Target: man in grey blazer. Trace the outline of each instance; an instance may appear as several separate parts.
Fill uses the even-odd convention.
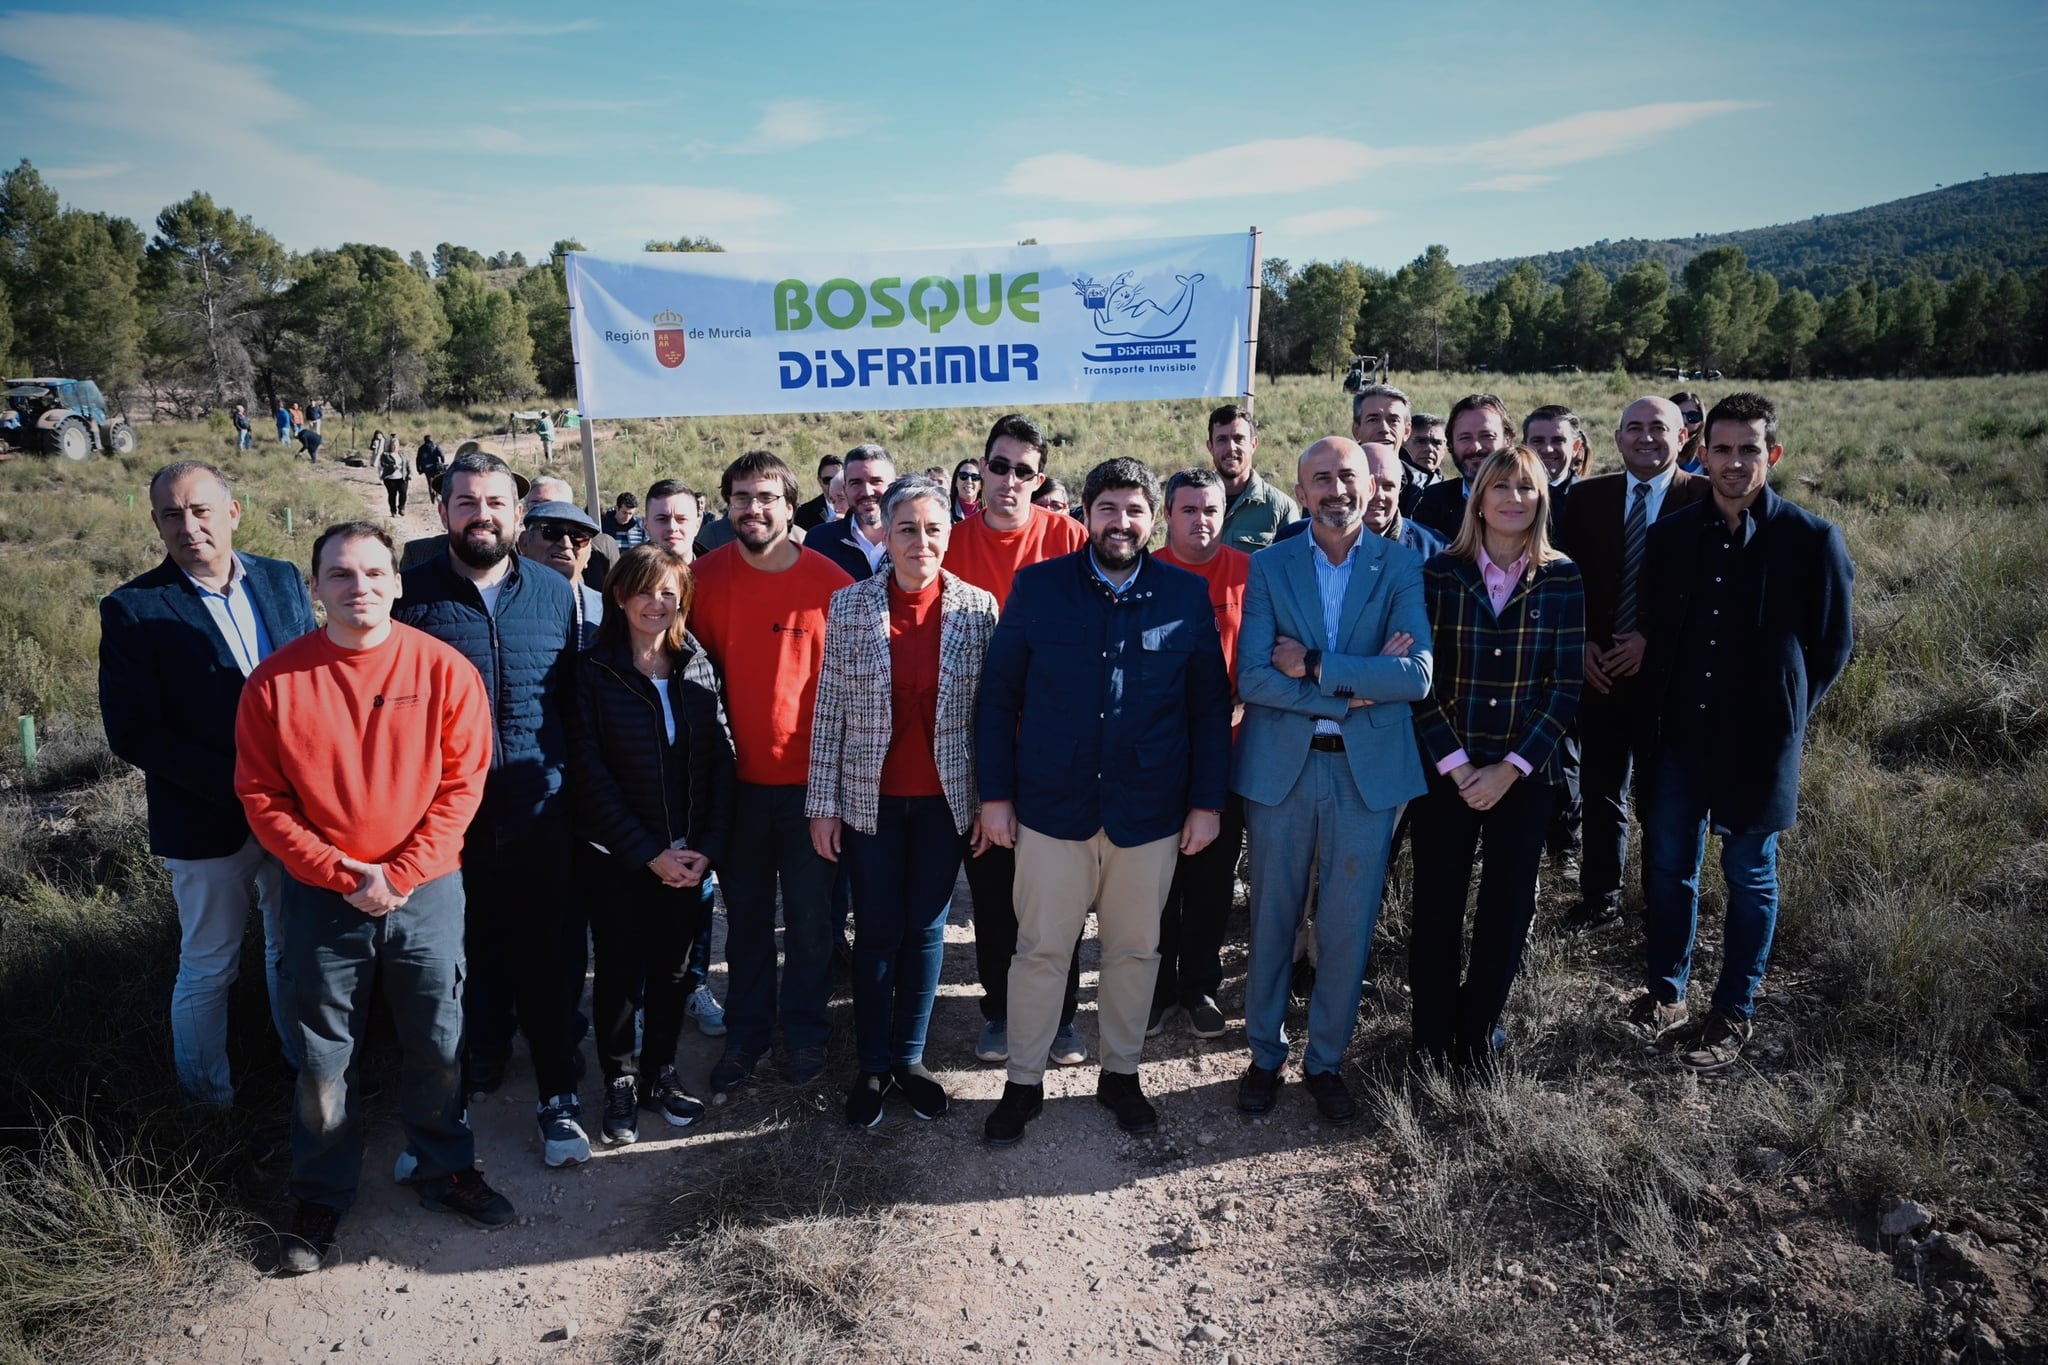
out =
[[[1233,765],[1233,789],[1244,798],[1251,853],[1250,954],[1245,1024],[1253,1058],[1239,1085],[1238,1108],[1254,1115],[1272,1109],[1288,1053],[1284,1023],[1295,944],[1313,872],[1318,878],[1318,973],[1310,1004],[1302,1077],[1325,1120],[1339,1124],[1355,1119],[1358,1108],[1338,1072],[1353,1031],[1395,826],[1402,806],[1426,789],[1409,707],[1430,691],[1431,645],[1418,555],[1364,531],[1363,514],[1373,477],[1367,455],[1355,441],[1330,436],[1309,447],[1298,460],[1296,495],[1312,517],[1310,531],[1252,556],[1239,643],[1239,688],[1245,711]]]

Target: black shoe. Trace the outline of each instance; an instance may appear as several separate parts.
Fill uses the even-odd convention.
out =
[[[1002,1096],[984,1123],[984,1137],[990,1146],[1005,1147],[1013,1145],[1021,1139],[1029,1122],[1043,1113],[1044,1089],[1042,1084],[1027,1085],[1006,1081]]]
[[[471,1054],[466,1061],[465,1093],[472,1096],[496,1092],[503,1084],[508,1060],[508,1056],[485,1057]]]
[[[1157,1112],[1153,1105],[1144,1097],[1138,1075],[1103,1071],[1098,1074],[1097,1102],[1113,1112],[1121,1131],[1133,1134],[1147,1134],[1157,1131]]]
[[[1190,1033],[1197,1038],[1211,1039],[1223,1036],[1228,1027],[1225,1016],[1211,997],[1203,996],[1194,1004],[1187,1007],[1187,1021]]]
[[[601,1140],[608,1145],[629,1145],[637,1141],[639,1096],[636,1077],[620,1076],[607,1083],[605,1104],[601,1127]]]
[[[1558,932],[1568,935],[1575,935],[1602,929],[1620,921],[1620,908],[1618,904],[1604,901],[1583,901],[1558,921]]]
[[[494,1229],[509,1224],[515,1217],[513,1206],[505,1197],[492,1189],[474,1168],[456,1172],[440,1181],[417,1184],[421,1204],[431,1210],[458,1214],[479,1228]]]
[[[886,1073],[875,1074],[862,1073],[848,1090],[844,1111],[848,1125],[864,1129],[878,1126],[884,1114],[884,1100],[892,1084],[891,1077]]]
[[[893,1068],[890,1074],[893,1085],[888,1094],[905,1099],[919,1119],[934,1120],[944,1115],[949,1107],[949,1098],[946,1091],[923,1065],[915,1064],[910,1066]]]
[[[322,1268],[333,1248],[341,1212],[329,1206],[302,1200],[298,1205],[291,1232],[278,1238],[278,1269],[280,1274],[297,1275],[315,1272]]]
[[[653,1084],[648,1087],[642,1099],[643,1106],[661,1115],[671,1127],[688,1128],[705,1116],[705,1105],[683,1087],[674,1065],[664,1065],[660,1070]]]
[[[1340,1076],[1335,1072],[1316,1073],[1304,1072],[1303,1083],[1314,1099],[1318,1110],[1325,1121],[1339,1126],[1351,1123],[1358,1117],[1358,1108],[1355,1100]]]
[[[711,1090],[718,1093],[729,1093],[752,1078],[764,1050],[755,1048],[728,1048],[708,1073]]]
[[[1316,975],[1315,966],[1305,957],[1296,961],[1291,978],[1289,991],[1291,1004],[1306,1006],[1312,997]]]
[[[785,1059],[783,1068],[787,1079],[794,1084],[802,1085],[811,1083],[821,1077],[826,1065],[826,1047],[822,1044],[791,1050]]]
[[[1252,1062],[1239,1081],[1237,1107],[1241,1112],[1252,1115],[1265,1115],[1274,1107],[1282,1080],[1281,1069],[1264,1067]]]
[[[1154,1005],[1149,1012],[1144,1037],[1149,1038],[1155,1037],[1163,1032],[1166,1020],[1175,1006],[1168,1004]]]

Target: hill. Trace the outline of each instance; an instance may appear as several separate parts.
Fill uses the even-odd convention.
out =
[[[1994,275],[2006,269],[2031,271],[2048,265],[2048,172],[1986,178],[1844,213],[1817,215],[1807,221],[1682,239],[1600,241],[1589,246],[1531,256],[1547,283],[1557,284],[1581,261],[1590,262],[1611,280],[1645,257],[1661,259],[1674,276],[1699,252],[1730,244],[1743,249],[1752,267],[1775,274],[1782,288],[1804,288],[1818,296],[1830,295],[1870,277],[1889,288],[1916,274],[1948,281],[1974,266]],[[1520,262],[1516,257],[1460,266],[1459,279],[1469,290],[1484,291]]]

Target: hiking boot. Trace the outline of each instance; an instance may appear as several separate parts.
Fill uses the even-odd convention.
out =
[[[641,1101],[645,1107],[661,1115],[671,1127],[686,1128],[704,1118],[705,1106],[684,1087],[673,1064],[661,1067],[654,1082],[647,1089]]]
[[[891,1077],[886,1073],[862,1073],[849,1089],[845,1103],[844,1114],[849,1125],[865,1129],[879,1126],[884,1114],[884,1100],[891,1086]]]
[[[729,1043],[727,1049],[710,1070],[708,1082],[715,1093],[728,1093],[752,1079],[764,1050],[756,1048],[734,1048]]]
[[[979,1061],[994,1063],[1006,1062],[1008,1058],[1007,1020],[987,1020],[980,1031],[975,1048],[975,1055]]]
[[[890,1073],[893,1085],[886,1093],[906,1100],[919,1119],[934,1120],[944,1115],[949,1107],[949,1097],[942,1086],[922,1064],[894,1067]]]
[[[1355,1100],[1339,1074],[1335,1072],[1312,1073],[1304,1071],[1303,1084],[1315,1101],[1319,1113],[1326,1122],[1336,1126],[1348,1125],[1358,1117],[1358,1108]]]
[[[278,1237],[278,1272],[287,1275],[307,1274],[321,1269],[332,1251],[341,1212],[327,1205],[301,1200],[298,1204],[291,1232]]]
[[[1716,1010],[1710,1013],[1698,1035],[1676,1052],[1679,1064],[1697,1073],[1713,1072],[1729,1066],[1738,1061],[1754,1027],[1750,1021],[1732,1019]]]
[[[1275,1104],[1282,1079],[1281,1068],[1265,1068],[1254,1062],[1248,1066],[1239,1083],[1236,1107],[1242,1112],[1251,1115],[1262,1115],[1271,1111]]]
[[[586,1162],[591,1158],[591,1150],[587,1134],[580,1124],[580,1103],[573,1093],[564,1093],[536,1105],[536,1119],[543,1142],[544,1163],[552,1169]]]
[[[1087,1049],[1073,1022],[1069,1020],[1058,1029],[1049,1052],[1049,1059],[1057,1065],[1070,1066],[1081,1064],[1087,1059]]]
[[[1147,1039],[1159,1036],[1164,1030],[1167,1020],[1176,1006],[1169,1004],[1154,1005],[1149,1013],[1144,1035]]]
[[[1664,1040],[1684,1028],[1690,1018],[1684,1001],[1669,1003],[1661,1002],[1652,991],[1645,989],[1626,1006],[1623,1017],[1628,1027],[1642,1038],[1652,1052],[1665,1050],[1661,1045]]]
[[[985,1122],[984,1129],[985,1140],[990,1146],[1005,1147],[1016,1144],[1022,1137],[1029,1122],[1039,1116],[1043,1111],[1044,1089],[1042,1084],[1027,1085],[1006,1081],[1003,1094]]]
[[[513,1222],[515,1215],[511,1202],[490,1187],[475,1169],[466,1169],[418,1187],[421,1204],[431,1210],[457,1214],[479,1228],[494,1229]]]
[[[1121,1130],[1131,1134],[1143,1134],[1155,1132],[1157,1128],[1157,1111],[1142,1093],[1139,1077],[1134,1074],[1103,1071],[1098,1075],[1097,1102],[1111,1110]]]
[[[826,1048],[824,1043],[791,1050],[786,1056],[783,1067],[787,1080],[794,1084],[802,1085],[811,1083],[821,1076],[826,1066]]]
[[[621,1075],[607,1084],[601,1135],[604,1144],[616,1146],[629,1145],[637,1141],[638,1133],[637,1115],[639,1104],[636,1077]]]
[[[721,1037],[726,1034],[725,1011],[707,983],[698,986],[686,1003],[686,1016],[695,1020],[701,1034],[707,1037]]]
[[[1213,998],[1204,996],[1187,1008],[1187,1022],[1190,1033],[1196,1038],[1211,1039],[1223,1036],[1228,1026],[1225,1017]]]

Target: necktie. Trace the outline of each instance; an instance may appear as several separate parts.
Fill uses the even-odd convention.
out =
[[[1637,620],[1637,589],[1647,527],[1647,496],[1650,490],[1648,484],[1637,482],[1625,521],[1623,562],[1615,624],[1616,634],[1634,632]]]

